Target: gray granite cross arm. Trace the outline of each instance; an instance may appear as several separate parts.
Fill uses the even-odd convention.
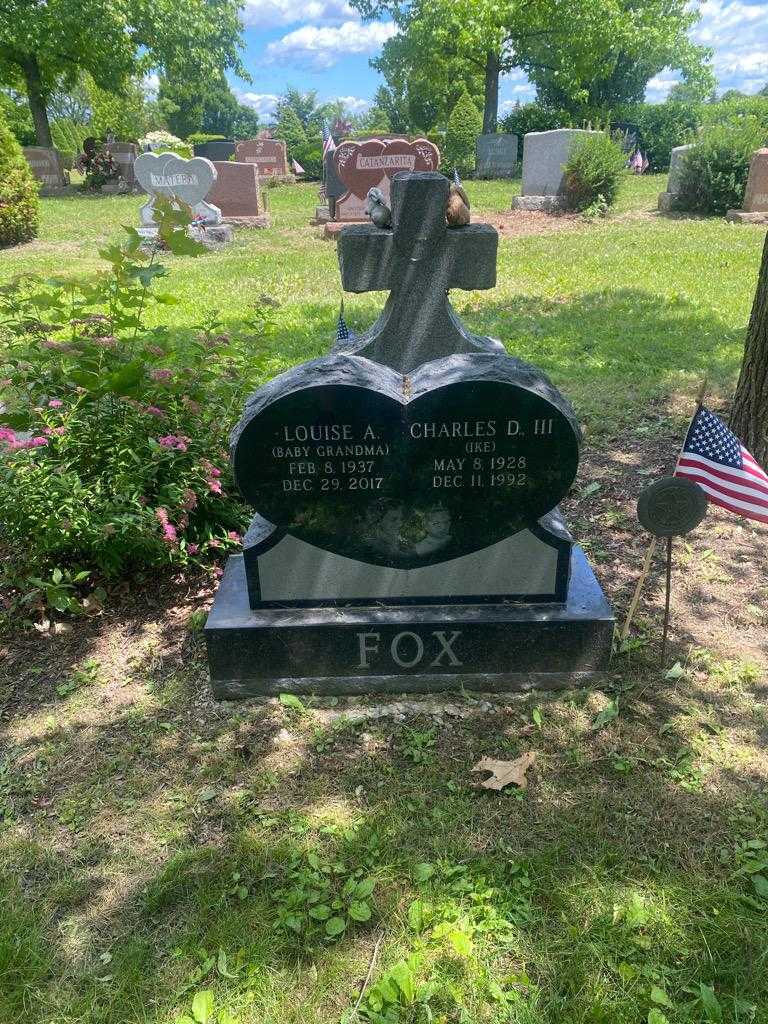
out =
[[[363,336],[337,347],[382,363],[405,374],[426,362],[455,353],[503,351],[501,343],[470,333],[456,316],[447,297],[448,289],[491,289],[496,283],[497,232],[490,225],[472,224],[456,229],[448,229],[445,215],[450,183],[443,175],[433,172],[397,174],[392,182],[393,229],[380,229],[370,224],[344,227],[339,236],[338,249],[343,289],[357,293],[389,289],[390,294],[379,318]]]

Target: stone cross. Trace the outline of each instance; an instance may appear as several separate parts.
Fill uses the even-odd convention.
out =
[[[406,373],[426,362],[456,353],[504,351],[500,342],[471,334],[459,320],[446,296],[450,287],[468,290],[494,288],[496,281],[497,232],[490,225],[472,224],[456,229],[448,228],[445,217],[450,183],[436,171],[397,174],[392,181],[393,228],[384,230],[371,225],[350,225],[340,232],[338,246],[343,289],[355,293],[385,290],[391,291],[381,315],[365,335],[339,344],[337,350],[352,352]]]

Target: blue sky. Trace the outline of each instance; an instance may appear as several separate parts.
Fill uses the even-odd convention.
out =
[[[254,80],[249,84],[232,78],[232,85],[239,98],[268,118],[278,95],[290,84],[302,90],[316,89],[321,101],[343,98],[352,112],[364,112],[382,79],[368,65],[369,58],[377,54],[395,27],[387,21],[364,24],[345,0],[245,0],[244,19],[246,24],[244,61]],[[698,5],[703,17],[692,33],[694,39],[715,49],[714,65],[721,89],[738,88],[746,92],[755,92],[768,82],[768,0],[706,0]],[[519,99],[524,102],[533,97],[533,91],[522,73],[514,73],[501,80],[501,114]],[[676,78],[671,72],[663,72],[649,83],[647,98],[651,101],[663,101]]]

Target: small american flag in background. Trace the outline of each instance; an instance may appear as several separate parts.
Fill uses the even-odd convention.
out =
[[[323,140],[323,146],[322,155],[324,160],[327,153],[335,151],[336,145],[326,121],[323,126],[322,132]]]
[[[336,342],[338,343],[344,341],[353,340],[355,337],[355,333],[349,329],[345,321],[343,313],[343,302],[339,312],[336,335]]]
[[[768,476],[738,439],[718,417],[702,407],[697,412],[690,425],[674,475],[691,479],[703,489],[713,503],[744,517],[768,523]]]

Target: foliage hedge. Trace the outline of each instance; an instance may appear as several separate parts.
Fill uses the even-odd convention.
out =
[[[765,144],[768,133],[756,118],[747,117],[741,121],[711,125],[704,130],[702,136],[687,153],[682,173],[680,207],[689,211],[713,214],[725,214],[728,210],[742,207],[752,153]]]
[[[323,167],[322,154],[322,139],[291,146],[288,158],[297,160],[304,169],[304,180],[310,180],[317,181],[321,180]]]
[[[463,176],[471,175],[475,170],[476,148],[476,139],[482,130],[482,116],[466,89],[456,103],[449,117],[445,137],[443,156],[443,170],[448,173],[456,169]]]
[[[597,206],[608,207],[614,204],[626,163],[626,157],[620,145],[605,132],[580,137],[573,147],[564,168],[569,205],[576,210],[581,211]]]
[[[12,245],[27,241],[36,236],[39,222],[39,187],[15,137],[0,113],[0,246]]]

